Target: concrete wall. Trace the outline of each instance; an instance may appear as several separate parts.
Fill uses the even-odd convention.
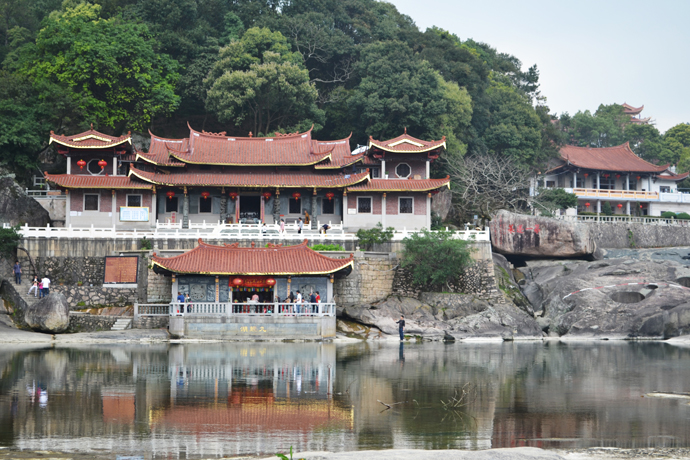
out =
[[[628,248],[633,247],[630,240],[634,241],[634,247],[640,248],[671,247],[690,246],[690,226],[671,226],[647,224],[615,223],[587,223],[598,247],[603,248]]]
[[[187,315],[183,317],[173,318],[176,320],[184,318],[184,337],[189,338],[234,340],[261,339],[271,340],[282,339],[297,339],[316,340],[335,337],[336,317],[252,316],[241,317],[237,316],[227,317],[210,317]]]

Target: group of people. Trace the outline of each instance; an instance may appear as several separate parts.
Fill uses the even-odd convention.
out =
[[[178,304],[181,304],[178,307],[177,313],[184,313],[185,306],[186,304],[186,312],[191,314],[192,310],[192,306],[191,299],[189,295],[189,293],[182,294],[182,293],[178,291],[178,295],[177,298]],[[182,311],[179,311],[181,307]]]
[[[296,295],[291,291],[289,295],[282,301],[276,295],[276,302],[285,304],[283,307],[285,313],[307,313],[307,308],[309,304],[314,305],[321,303],[321,299],[319,291],[313,292],[308,296],[303,296],[301,292],[297,289]]]
[[[42,298],[48,296],[50,289],[51,280],[46,276],[39,280],[38,275],[35,275],[33,279],[32,284],[28,292],[29,296],[33,291],[35,297]],[[18,286],[22,284],[22,270],[21,265],[17,259],[13,267],[13,272],[15,276],[15,282]]]

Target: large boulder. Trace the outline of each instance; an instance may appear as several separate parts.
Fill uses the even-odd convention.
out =
[[[50,221],[49,213],[34,199],[26,194],[19,184],[14,180],[14,176],[5,174],[3,170],[0,170],[0,223],[7,223],[11,225],[22,225],[26,224],[37,227],[45,227]]]
[[[69,305],[64,295],[60,293],[52,293],[24,310],[24,320],[31,329],[38,332],[57,333],[65,332],[69,325]]]
[[[608,259],[596,262],[556,262],[532,264],[520,269],[525,275],[524,293],[530,301],[544,331],[551,336],[582,338],[622,339],[637,338],[667,338],[687,334],[690,330],[690,289],[683,287],[690,278],[690,267],[671,260]]]
[[[428,340],[458,340],[472,338],[541,338],[543,334],[539,326],[533,318],[510,302],[489,302],[479,299],[472,295],[461,294],[422,293],[419,300],[412,298],[392,296],[383,301],[370,305],[343,308],[340,313],[342,317],[352,319],[364,325],[374,327],[390,336],[397,336],[398,328],[396,323],[401,315],[405,315],[406,325],[405,334],[421,337]]]
[[[490,231],[492,244],[495,252],[507,255],[548,258],[558,258],[591,257],[595,255],[597,247],[589,228],[586,224],[559,220],[552,218],[518,214],[502,210],[490,221]]]

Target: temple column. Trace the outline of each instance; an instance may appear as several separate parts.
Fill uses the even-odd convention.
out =
[[[117,165],[118,161],[116,156],[114,156],[113,159],[113,170],[112,174],[113,176],[117,176]]]
[[[275,195],[273,203],[273,209],[272,211],[273,215],[274,223],[279,225],[280,223],[280,193],[279,189],[276,189]]]
[[[648,191],[651,192],[652,190],[652,178],[650,174],[648,177]]]
[[[601,200],[597,200],[597,213],[601,213]]]
[[[426,179],[430,179],[430,162],[428,159],[426,162]]]
[[[70,214],[71,210],[71,197],[68,189],[65,190],[66,198],[66,207],[65,222],[65,226],[68,227],[71,225],[71,218]]]
[[[317,190],[315,189],[314,188],[313,193],[311,200],[311,229],[313,230],[317,229]]]
[[[151,211],[149,217],[150,227],[155,229],[156,225],[157,205],[157,190],[155,186],[153,186],[152,193],[152,200]]]
[[[222,188],[220,200],[220,218],[221,224],[224,224],[227,218],[227,196],[226,196],[224,188]]]
[[[382,214],[381,223],[383,228],[385,229],[386,227],[386,212],[387,198],[387,194],[383,192],[382,199]]]
[[[262,224],[264,223],[265,215],[265,208],[266,200],[264,196],[262,194],[260,197],[260,220]]]
[[[240,196],[238,195],[235,200],[235,219],[236,223],[240,223]]]
[[[184,187],[183,207],[182,212],[183,212],[182,223],[182,228],[187,229],[189,228],[189,199],[188,194],[187,187]]]
[[[67,156],[66,161],[66,172],[67,174],[71,174],[71,157]]]
[[[577,174],[575,171],[573,174],[573,189],[577,188]]]
[[[631,212],[630,205],[630,201],[627,201],[626,204],[626,214],[630,216]]]
[[[600,190],[600,179],[601,173],[599,172],[597,172],[596,179],[596,189],[599,190]]]
[[[381,160],[381,167],[382,171],[381,172],[381,177],[383,178],[387,178],[386,175],[386,164],[385,160]]]
[[[630,191],[630,176],[628,173],[626,176],[626,190]]]
[[[348,203],[347,193],[346,190],[343,190],[342,205],[342,220],[343,228],[347,228]]]
[[[117,191],[113,189],[114,190],[111,190],[111,222],[113,226],[117,226],[116,225],[119,221],[119,212],[117,208]]]
[[[431,224],[431,193],[428,193],[426,199],[426,227],[429,231],[430,230]]]

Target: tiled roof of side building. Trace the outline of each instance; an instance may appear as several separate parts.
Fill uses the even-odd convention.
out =
[[[396,191],[405,192],[421,192],[434,190],[443,187],[450,187],[450,177],[442,179],[423,179],[419,180],[411,179],[372,179],[368,182],[348,187],[347,192],[354,192],[365,191],[390,192]]]
[[[151,140],[148,152],[137,151],[137,158],[149,163],[162,166],[181,167],[185,165],[185,164],[170,157],[169,150],[172,149],[182,151],[186,151],[188,147],[189,139],[169,139],[156,136],[150,131]]]
[[[351,135],[344,139],[329,141],[322,141],[312,140],[313,151],[324,151],[332,147],[331,158],[315,165],[315,169],[340,169],[344,167],[349,166],[361,161],[364,157],[365,152],[360,152],[359,154],[353,155],[349,143]]]
[[[65,188],[83,189],[97,189],[101,188],[108,189],[152,189],[152,184],[139,181],[134,181],[128,176],[85,175],[81,174],[77,175],[65,174],[52,175],[45,172],[45,179],[49,182]]]
[[[170,154],[176,159],[185,163],[194,164],[233,166],[247,166],[251,165],[274,166],[303,166],[312,165],[330,159],[333,146],[320,151],[314,151],[312,147],[311,131],[263,138],[251,137],[226,136],[222,133],[217,134],[195,131],[190,127],[189,147],[184,150],[169,149]]]
[[[657,166],[647,162],[635,154],[630,148],[627,142],[616,147],[599,148],[579,147],[567,145],[562,147],[560,150],[561,159],[576,167],[594,170],[629,172],[641,172],[658,173],[667,169],[669,165]]]
[[[129,134],[117,137],[112,136],[101,133],[91,128],[90,130],[80,133],[68,136],[56,134],[51,130],[49,144],[54,142],[67,147],[78,149],[99,149],[112,148],[124,144],[131,145],[131,135]]]
[[[132,167],[129,173],[142,180],[153,184],[171,186],[207,186],[230,187],[267,187],[290,188],[310,187],[329,188],[345,187],[369,180],[369,172],[349,175],[314,173],[263,173],[208,171],[190,172],[178,172],[174,171],[169,174],[143,171]]]
[[[420,139],[415,138],[407,134],[406,129],[404,134],[393,139],[382,141],[376,140],[370,137],[368,145],[370,149],[372,148],[394,153],[423,153],[446,147],[446,141],[445,136],[440,140],[425,141]]]
[[[153,264],[174,273],[221,275],[272,275],[331,274],[352,265],[354,258],[352,254],[347,259],[336,259],[321,255],[307,246],[307,240],[298,245],[283,247],[279,245],[255,248],[239,248],[236,243],[231,245],[217,246],[208,244],[199,239],[199,246],[183,254],[174,257],[166,258],[158,257],[154,254],[151,260]]]

